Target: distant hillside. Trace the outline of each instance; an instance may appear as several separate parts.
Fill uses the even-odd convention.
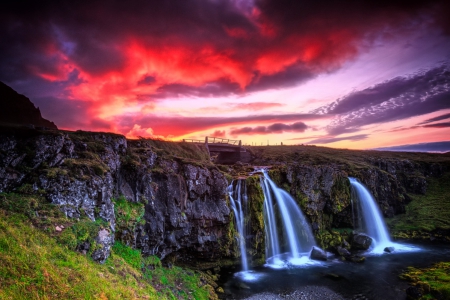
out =
[[[32,125],[41,127],[45,127],[54,129],[58,129],[54,123],[42,117],[39,108],[36,108],[32,102],[28,98],[23,95],[19,94],[10,87],[0,81],[0,124]]]

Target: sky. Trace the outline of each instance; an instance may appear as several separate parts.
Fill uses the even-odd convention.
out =
[[[203,139],[207,136],[237,139],[249,145],[311,144],[339,148],[363,149],[419,146],[427,151],[450,151],[450,1],[393,0],[389,1],[231,0],[156,0],[24,1],[16,0],[0,6],[0,80],[27,97],[40,109],[44,117],[54,122],[60,129],[115,132],[131,138],[146,137],[178,141],[182,139]]]

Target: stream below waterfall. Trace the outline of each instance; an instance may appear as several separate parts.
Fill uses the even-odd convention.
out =
[[[383,299],[406,299],[405,289],[409,286],[407,282],[399,279],[399,275],[409,266],[418,267],[427,267],[436,262],[450,261],[450,248],[449,244],[425,243],[409,243],[400,243],[415,247],[415,251],[395,251],[394,253],[374,254],[361,253],[367,257],[364,263],[343,262],[330,256],[328,261],[309,265],[292,267],[285,269],[273,269],[266,266],[252,267],[247,280],[240,275],[239,271],[240,265],[235,268],[223,268],[220,280],[225,292],[221,299],[243,299],[259,293],[266,292],[277,294],[291,293],[298,289],[309,286],[321,286],[326,287],[339,294],[346,299],[354,299],[363,296],[367,299],[379,300]]]

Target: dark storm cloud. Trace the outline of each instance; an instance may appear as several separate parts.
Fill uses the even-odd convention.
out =
[[[175,98],[188,96],[199,97],[204,97],[225,96],[231,93],[240,93],[241,91],[239,85],[235,83],[232,83],[227,80],[220,80],[208,83],[198,87],[182,84],[168,84],[160,87],[152,96],[156,98]]]
[[[308,142],[305,144],[325,144],[337,142],[346,140],[353,141],[357,141],[366,139],[370,135],[364,134],[359,134],[361,135],[356,135],[344,137],[327,137],[315,139]]]
[[[292,124],[276,123],[272,124],[268,126],[246,127],[230,130],[230,134],[234,136],[240,135],[265,134],[279,133],[288,132],[303,132],[309,127],[305,123],[301,122],[297,122]]]
[[[260,75],[257,71],[251,83],[247,86],[246,91],[249,92],[262,91],[260,90],[273,89],[284,88],[292,86],[297,85],[316,76],[315,72],[307,67],[300,64],[295,65],[287,68],[281,72],[276,73],[272,75]]]
[[[411,144],[396,146],[388,147],[376,148],[373,150],[388,151],[412,152],[449,152],[450,150],[450,141],[442,141],[440,142],[421,143],[415,144]]]
[[[124,66],[125,53],[123,48],[134,39],[138,39],[147,46],[162,45],[170,46],[182,43],[188,44],[209,43],[219,46],[230,39],[223,28],[242,28],[248,31],[253,30],[253,25],[227,1],[148,1],[140,0],[130,3],[123,1],[92,1],[8,1],[0,11],[0,80],[11,81],[34,75],[36,70],[46,69],[47,73],[57,74],[58,60],[64,59],[57,55],[52,55],[52,51],[61,51],[84,71],[94,75],[112,71],[120,71]]]
[[[316,74],[305,66],[295,65],[275,74],[269,75],[261,75],[260,72],[255,72],[251,81],[245,88],[244,90],[236,83],[226,79],[222,79],[199,86],[194,86],[182,84],[168,84],[158,88],[157,92],[153,95],[156,98],[174,98],[187,96],[204,97],[226,96],[232,94],[243,94],[247,92],[255,92],[270,89],[276,89],[289,87],[299,84],[316,76]]]
[[[422,127],[429,128],[446,128],[450,127],[450,122],[443,122],[439,123],[423,125]]]
[[[419,125],[429,124],[430,123],[443,120],[450,119],[450,113],[446,114],[445,114],[432,118],[428,119],[418,124]]]
[[[393,33],[412,28],[424,14],[428,14],[435,24],[445,27],[448,22],[446,15],[449,6],[443,1],[355,1],[335,2],[268,0],[256,1],[254,13],[248,4],[232,1],[203,1],[191,0],[179,1],[139,0],[130,2],[115,0],[74,1],[64,0],[60,1],[9,1],[3,5],[0,14],[0,80],[11,82],[45,73],[57,76],[63,71],[57,67],[66,59],[73,61],[79,68],[93,76],[113,71],[121,71],[126,65],[126,55],[124,47],[137,40],[147,48],[160,47],[161,51],[179,48],[181,44],[194,50],[206,46],[221,54],[225,54],[247,72],[254,74],[242,90],[250,92],[296,85],[321,73],[335,70],[345,61],[355,56],[358,52],[356,44],[362,40],[370,40],[380,30]],[[157,93],[157,97],[171,97],[175,94],[185,93],[189,95],[206,96],[239,93],[237,79],[224,77],[214,82],[216,86],[211,88],[208,84],[192,85],[168,81]],[[268,53],[274,63],[285,57],[292,58],[288,63],[281,62],[278,68],[261,72],[257,58],[266,57]],[[315,50],[311,57],[305,58],[300,54],[305,50]]]
[[[152,76],[146,75],[148,76],[144,76],[141,80],[138,81],[138,85],[150,85],[156,81],[155,77],[153,76]]]
[[[359,130],[362,126],[405,119],[450,108],[450,71],[447,65],[442,66],[407,77],[399,77],[379,84],[367,89],[355,92],[327,106],[315,110],[314,113],[322,113],[337,114],[340,116],[328,127],[328,132],[333,135],[355,132]]]

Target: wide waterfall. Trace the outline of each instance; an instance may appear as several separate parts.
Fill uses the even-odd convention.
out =
[[[228,189],[231,205],[234,212],[236,224],[236,228],[239,234],[238,238],[241,255],[242,271],[248,271],[248,262],[246,252],[246,245],[245,241],[246,235],[245,220],[245,216],[247,208],[247,195],[246,190],[245,179],[238,179],[234,188],[233,186],[235,181],[232,182]]]
[[[264,214],[266,233],[266,257],[269,264],[279,265],[286,260],[291,264],[296,264],[305,262],[308,258],[310,250],[316,245],[312,232],[309,225],[301,211],[291,195],[282,189],[278,188],[275,183],[271,180],[266,170],[261,170],[265,176],[261,178],[261,184],[264,194],[265,199],[264,204]]]
[[[391,240],[383,218],[379,209],[374,199],[368,189],[355,178],[349,177],[350,182],[352,187],[352,191],[354,202],[358,203],[360,215],[362,218],[361,226],[363,231],[373,239],[373,252],[382,253],[384,248],[393,244]]]

